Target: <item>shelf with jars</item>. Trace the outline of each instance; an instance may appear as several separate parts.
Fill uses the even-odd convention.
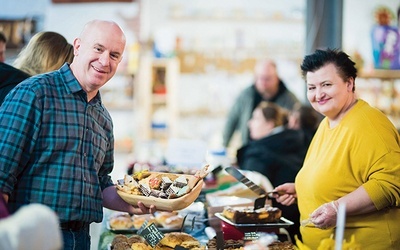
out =
[[[361,70],[358,77],[356,81],[356,89],[358,94],[360,98],[364,99],[372,105],[378,108],[384,112],[394,124],[398,128],[400,128],[400,70],[384,70],[374,69],[369,71]]]

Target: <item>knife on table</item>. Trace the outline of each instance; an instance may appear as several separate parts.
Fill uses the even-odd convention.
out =
[[[236,179],[247,186],[247,187],[260,196],[260,197],[255,200],[254,205],[254,210],[264,207],[267,196],[267,194],[264,189],[257,185],[240,172],[237,168],[233,167],[226,167],[224,170],[231,175]]]

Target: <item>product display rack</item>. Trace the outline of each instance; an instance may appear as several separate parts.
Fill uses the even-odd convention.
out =
[[[177,105],[177,83],[179,75],[179,60],[176,58],[156,58],[149,56],[143,56],[140,61],[138,75],[134,85],[135,93],[135,103],[137,119],[137,129],[136,142],[143,142],[156,140],[164,144],[172,136],[176,135],[178,110]]]

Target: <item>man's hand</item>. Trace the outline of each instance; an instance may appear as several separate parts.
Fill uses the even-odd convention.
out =
[[[150,206],[150,208],[146,207],[143,203],[143,202],[140,201],[136,204],[138,205],[137,207],[133,207],[133,214],[153,214],[157,211],[155,206],[153,205]]]

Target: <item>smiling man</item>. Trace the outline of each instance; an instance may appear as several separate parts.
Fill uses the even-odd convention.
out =
[[[114,163],[114,140],[112,118],[102,103],[99,89],[113,77],[122,58],[126,41],[123,31],[115,22],[95,20],[87,24],[78,38],[74,39],[74,59],[70,66],[67,62],[58,70],[45,74],[34,76],[24,81],[11,91],[0,108],[0,181],[0,190],[8,204],[9,211],[13,213],[23,206],[30,203],[42,203],[54,210],[59,217],[64,243],[63,249],[90,249],[89,225],[93,222],[101,222],[103,218],[103,206],[112,209],[137,214],[155,212],[155,206],[147,208],[140,202],[134,207],[123,201],[117,193],[110,176]]]

